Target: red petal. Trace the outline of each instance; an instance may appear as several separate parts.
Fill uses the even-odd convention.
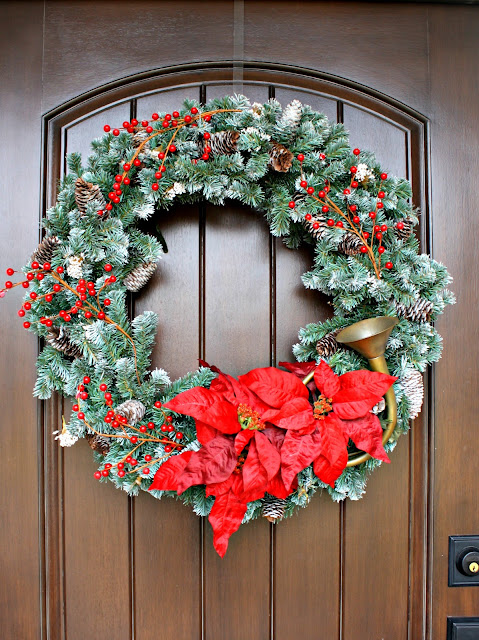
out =
[[[340,376],[341,388],[333,397],[333,405],[335,413],[342,419],[354,419],[360,417],[365,416],[370,410],[382,397],[397,378],[382,373],[365,370],[352,371]]]
[[[274,445],[269,441],[267,437],[260,432],[255,432],[255,441],[259,459],[267,473],[268,480],[274,477],[278,471],[280,466],[281,460],[280,454]]]
[[[214,428],[199,420],[196,420],[195,423],[196,425],[197,437],[200,443],[204,445],[214,438],[218,433],[217,429]]]
[[[267,485],[266,492],[276,497],[286,499],[297,487],[297,478],[294,479],[290,489],[286,489],[280,473],[278,473]]]
[[[258,499],[256,496],[257,493],[264,494],[269,478],[266,470],[260,461],[256,445],[256,440],[252,438],[246,459],[242,469],[242,475],[245,495],[241,497],[247,501]],[[255,494],[255,497],[250,497],[250,494]]]
[[[156,473],[149,489],[177,491],[178,481],[190,459],[193,453],[191,450],[182,454],[172,456],[162,464]]]
[[[195,485],[219,483],[227,479],[235,469],[237,457],[235,452],[233,439],[222,435],[218,435],[199,450],[198,452],[194,452],[179,481],[177,490],[179,495],[189,487]]]
[[[298,473],[307,467],[319,454],[321,450],[321,440],[317,431],[309,435],[300,435],[298,432],[289,430],[286,434],[281,451],[281,472],[283,481],[286,488],[290,488]]]
[[[318,478],[329,485],[334,488],[335,482],[342,473],[346,466],[348,457],[345,450],[333,463],[324,456],[322,454],[316,458],[313,464],[313,468],[314,472]]]
[[[347,448],[347,437],[344,432],[342,422],[333,415],[335,414],[330,414],[323,420],[318,421],[318,432],[320,435],[322,444],[320,454],[316,459],[313,468],[317,476],[323,481],[333,486],[335,481],[341,474],[345,467],[348,459]]]
[[[229,538],[240,526],[247,509],[247,504],[239,500],[231,490],[229,492],[215,498],[215,502],[208,518],[212,526],[214,533],[214,547],[220,556],[224,557],[228,546]]]
[[[231,474],[227,479],[222,482],[218,483],[214,483],[206,486],[205,491],[207,497],[212,495],[217,496],[221,495],[225,493],[231,489],[235,478],[235,474]]]
[[[245,447],[250,441],[254,437],[254,430],[243,430],[235,436],[235,450],[238,457]]]
[[[308,400],[304,398],[296,398],[285,404],[280,410],[271,410],[263,414],[262,418],[266,421],[270,422],[283,429],[301,430],[304,433],[311,433],[316,427],[312,407]]]
[[[274,408],[279,408],[287,402],[297,397],[301,397],[308,398],[309,392],[299,379],[292,374],[282,371],[273,367],[255,369],[246,374],[239,377],[240,382],[247,386],[265,403]]]
[[[314,381],[319,391],[325,396],[330,398],[341,389],[340,377],[335,374],[330,366],[323,360],[321,360],[316,369],[314,375]]]
[[[238,421],[237,408],[228,402],[222,399],[221,395],[211,390],[200,387],[195,387],[180,394],[165,404],[164,407],[178,413],[191,416],[225,433],[237,433],[240,429],[240,425]]]
[[[284,362],[280,362],[278,366],[282,367],[286,369],[298,377],[302,379],[314,370],[316,366],[316,361],[309,361],[311,362],[303,363],[296,362],[294,363]]]
[[[272,425],[268,425],[262,432],[275,447],[279,452],[284,442],[285,433],[284,431]]]
[[[365,417],[352,420],[346,420],[342,421],[345,432],[355,444],[357,448],[368,453],[375,458],[386,462],[390,462],[382,443],[383,431],[378,417],[374,414],[368,413]]]

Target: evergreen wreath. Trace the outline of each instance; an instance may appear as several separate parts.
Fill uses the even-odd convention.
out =
[[[99,481],[109,480],[132,496],[145,489],[155,497],[178,496],[200,516],[211,516],[217,552],[224,556],[229,537],[241,524],[262,515],[275,522],[306,506],[317,489],[326,489],[335,501],[361,498],[368,474],[385,460],[422,406],[422,371],[441,356],[441,340],[432,323],[455,298],[446,288],[451,279],[444,266],[419,251],[419,244],[413,232],[418,219],[408,180],[386,175],[371,152],[350,148],[345,127],[295,100],[284,108],[275,100],[251,104],[245,96],[237,95],[214,100],[205,105],[186,100],[182,110],[124,123],[122,128],[103,127],[106,135],[92,142],[93,153],[83,168],[80,154],[71,154],[56,204],[46,213],[44,237],[18,283],[7,281],[0,295],[19,285],[28,290],[19,314],[25,327],[43,339],[34,396],[45,400],[55,391],[75,399],[71,419],[56,436],[62,446],[70,446],[84,436],[94,451],[99,468],[94,475]],[[311,323],[299,331],[299,342],[292,347],[297,364],[282,363],[287,371],[270,367],[255,369],[236,380],[203,362],[198,370],[172,382],[163,369],[149,370],[157,317],[149,311],[129,320],[126,304],[128,292],[136,292],[149,281],[164,251],[159,239],[140,230],[136,224],[178,203],[224,203],[227,198],[237,200],[264,214],[274,236],[279,236],[291,250],[305,242],[315,245],[314,265],[301,277],[305,286],[330,295],[335,316],[323,323]],[[385,352],[391,376],[365,371],[366,358],[336,342],[337,333],[354,322],[378,316],[398,316]],[[398,406],[397,427],[384,447],[381,439],[386,423],[382,398],[393,382]],[[357,466],[345,466],[353,443],[373,456]]]

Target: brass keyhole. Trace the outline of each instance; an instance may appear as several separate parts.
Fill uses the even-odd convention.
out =
[[[469,570],[473,573],[478,573],[479,571],[479,563],[477,562],[471,562],[469,565]]]

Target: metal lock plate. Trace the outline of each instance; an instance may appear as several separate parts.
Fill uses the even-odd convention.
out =
[[[448,585],[452,587],[461,586],[479,586],[479,536],[449,536],[449,566]],[[475,639],[478,640],[479,636]]]

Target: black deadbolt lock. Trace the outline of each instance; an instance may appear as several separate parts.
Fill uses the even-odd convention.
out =
[[[457,568],[463,575],[468,576],[473,576],[479,573],[479,549],[477,548],[470,547],[462,551],[460,555],[457,560]]]

